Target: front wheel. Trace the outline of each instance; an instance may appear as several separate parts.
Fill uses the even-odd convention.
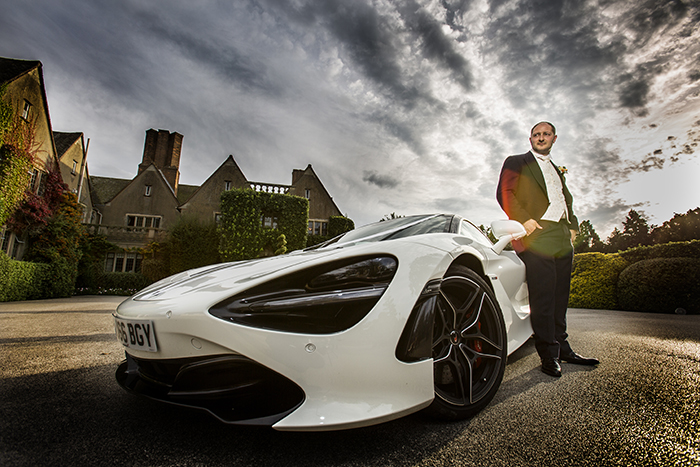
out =
[[[486,406],[495,396],[503,377],[507,355],[507,346],[505,326],[501,310],[492,290],[478,274],[463,266],[454,266],[445,274],[435,303],[432,354],[434,362],[434,377],[435,399],[426,410],[428,414],[446,420],[457,420],[472,417]]]

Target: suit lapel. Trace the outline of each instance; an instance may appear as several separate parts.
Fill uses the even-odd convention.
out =
[[[536,180],[545,195],[547,194],[546,183],[542,172],[536,159],[532,152],[529,152],[525,154],[526,169],[530,172],[532,178]]]

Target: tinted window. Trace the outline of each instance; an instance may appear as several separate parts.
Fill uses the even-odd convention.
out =
[[[389,235],[386,239],[392,239],[403,238],[411,236],[435,233],[449,232],[452,216],[441,215],[407,227]]]
[[[381,241],[387,239],[402,238],[414,235],[449,231],[452,216],[440,215],[421,215],[419,216],[409,216],[370,224],[348,232],[341,236],[331,240],[326,243],[310,249],[331,245],[337,245],[362,241],[367,242]]]

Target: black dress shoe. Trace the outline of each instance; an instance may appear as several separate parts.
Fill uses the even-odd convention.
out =
[[[568,363],[591,366],[599,364],[599,360],[594,358],[589,358],[583,357],[572,351],[572,352],[568,354],[564,354],[560,356],[560,360]]]
[[[561,370],[561,366],[558,360],[554,358],[542,358],[542,365],[541,369],[545,374],[556,377],[560,377],[562,374]]]

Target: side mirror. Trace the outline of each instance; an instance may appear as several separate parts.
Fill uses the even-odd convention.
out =
[[[507,245],[512,241],[525,237],[527,233],[523,225],[516,221],[512,220],[499,220],[491,223],[492,232],[498,240],[493,247],[494,251],[499,255]]]

